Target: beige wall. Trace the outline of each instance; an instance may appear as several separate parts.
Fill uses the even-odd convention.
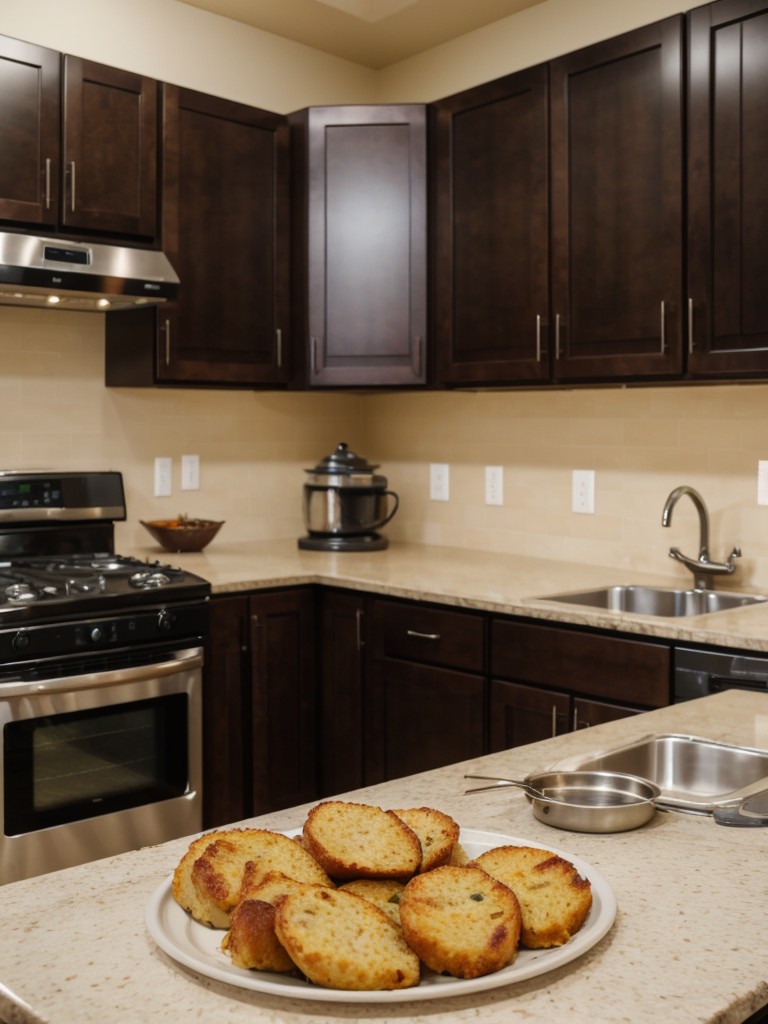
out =
[[[689,583],[692,575],[667,557],[672,544],[694,557],[698,554],[698,520],[688,497],[677,506],[670,529],[660,527],[663,504],[673,487],[686,483],[701,491],[711,513],[713,559],[724,559],[735,544],[744,550],[738,573],[731,582],[768,588],[768,507],[756,505],[757,460],[768,458],[768,385],[490,392],[419,395],[374,395],[365,401],[367,455],[382,461],[382,469],[401,496],[401,510],[388,528],[389,537],[478,549],[539,556],[667,574]],[[595,515],[571,512],[571,470],[592,468],[596,474]],[[450,464],[450,502],[429,501],[428,466],[431,461]],[[484,466],[501,465],[504,469],[504,506],[484,505]]]
[[[684,482],[700,488],[713,514],[712,554],[720,559],[738,542],[745,552],[737,581],[768,589],[768,508],[756,506],[756,460],[768,457],[768,386],[437,394],[311,395],[222,391],[111,389],[103,387],[103,318],[99,315],[0,309],[0,467],[116,468],[125,475],[130,520],[118,530],[118,545],[126,548],[146,538],[137,520],[181,513],[226,518],[228,540],[300,536],[302,472],[344,439],[380,466],[404,501],[388,532],[390,537],[623,566],[691,578],[665,556],[672,542],[694,555],[698,532],[691,507],[679,506],[671,530],[660,528],[661,507],[671,488]],[[669,0],[644,0],[643,4],[602,0],[553,0],[378,74],[167,0],[0,0],[0,32],[280,112],[315,103],[430,100],[683,9]],[[589,516],[570,513],[570,475],[573,468],[595,468],[597,476],[596,514]],[[174,496],[168,499],[152,498],[152,461],[158,454],[174,457]],[[498,508],[483,505],[483,466],[491,464],[505,468],[505,506]],[[428,500],[428,467],[432,461],[451,465],[451,501],[442,504]],[[179,457],[183,452],[201,455],[201,491],[179,492]]]
[[[149,541],[139,519],[172,517],[180,513],[226,520],[226,540],[266,539],[301,536],[302,528],[301,491],[305,468],[313,466],[342,440],[357,444],[363,399],[356,395],[259,393],[248,391],[117,389],[104,387],[103,315],[0,308],[0,469],[116,469],[124,474],[129,521],[118,527],[118,546],[124,550]],[[169,498],[153,498],[153,459],[160,455],[174,458],[173,495]],[[199,454],[201,461],[201,490],[180,491],[180,454]]]

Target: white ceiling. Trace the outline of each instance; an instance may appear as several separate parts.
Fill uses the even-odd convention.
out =
[[[375,69],[379,69],[545,1],[543,0],[180,0],[187,4],[295,41]]]

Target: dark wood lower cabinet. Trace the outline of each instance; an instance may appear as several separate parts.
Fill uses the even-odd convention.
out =
[[[669,704],[671,661],[669,644],[487,615],[482,612],[376,596],[363,592],[308,586],[212,599],[209,653],[204,691],[204,825],[208,828],[469,759]]]
[[[367,595],[338,591],[322,592],[320,619],[320,654],[321,676],[320,717],[321,741],[320,779],[321,796],[333,795],[360,787],[364,784],[363,761],[363,693],[367,644]]]
[[[365,751],[366,763],[365,782],[370,784],[420,772],[482,755],[485,751],[485,677],[436,667],[386,659],[374,666],[367,690],[366,741]]]
[[[671,659],[669,645],[498,618],[491,625],[490,750],[496,751],[545,739],[579,728],[584,728],[669,704],[671,684]]]
[[[210,655],[204,685],[204,827],[213,827],[318,798],[317,680],[314,620],[314,592],[310,587],[212,600]]]
[[[566,692],[494,679],[491,683],[490,712],[490,751],[494,752],[546,739],[572,731],[641,713],[643,709],[622,704],[614,704],[574,696]]]

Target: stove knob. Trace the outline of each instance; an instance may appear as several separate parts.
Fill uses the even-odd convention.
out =
[[[92,642],[97,643],[104,639],[104,632],[101,627],[96,626],[91,629],[90,634],[90,638]]]
[[[13,636],[11,643],[11,645],[14,651],[20,652],[25,650],[29,647],[30,640],[29,636],[26,632],[20,631]]]
[[[157,624],[158,628],[162,631],[170,631],[175,623],[175,616],[165,608],[158,613]]]

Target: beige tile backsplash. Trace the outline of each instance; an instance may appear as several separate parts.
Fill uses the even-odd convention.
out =
[[[684,482],[701,490],[711,512],[711,556],[722,560],[735,544],[743,549],[739,571],[729,584],[768,589],[768,508],[756,505],[757,461],[768,456],[768,385],[433,393],[312,394],[184,389],[110,389],[103,385],[103,319],[101,315],[0,308],[0,468],[119,469],[125,477],[129,519],[118,527],[118,547],[145,543],[147,536],[138,520],[185,513],[227,520],[218,542],[299,537],[303,532],[300,503],[304,472],[343,439],[375,463],[401,497],[401,509],[386,530],[391,539],[526,554],[667,574],[688,583],[690,574],[667,558],[671,543],[695,556],[698,546],[698,523],[688,498],[677,505],[670,530],[660,527],[661,507],[672,488]],[[596,471],[596,514],[571,513],[571,471],[576,468]],[[162,454],[174,459],[173,497],[153,498],[153,458]],[[450,464],[450,501],[429,501],[428,480],[430,462]],[[484,466],[504,467],[504,506],[484,505]],[[200,454],[201,490],[180,491],[180,455]]]

